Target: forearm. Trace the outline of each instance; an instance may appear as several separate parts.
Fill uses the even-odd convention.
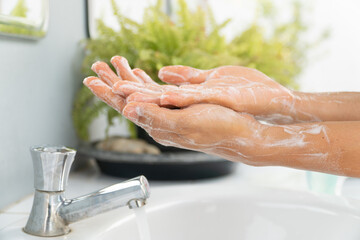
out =
[[[350,176],[355,177],[360,177],[360,122],[349,121],[345,122],[330,122],[298,124],[283,126],[271,126],[264,131],[263,148],[255,150],[253,162],[258,162],[262,165],[270,165],[283,166],[301,169],[319,171],[333,174]]]
[[[289,114],[296,122],[315,121],[360,121],[360,93],[354,92],[318,93],[310,93],[294,92],[294,96],[295,96],[293,104],[287,106],[286,110]]]

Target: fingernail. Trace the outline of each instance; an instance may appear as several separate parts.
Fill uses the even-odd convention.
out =
[[[113,56],[110,61],[113,62],[115,59],[121,57],[119,56]]]
[[[112,57],[110,61],[111,61],[111,63],[116,65],[117,61],[118,62],[121,64],[126,64],[128,63],[127,59],[121,56],[115,56],[113,57]]]
[[[98,62],[93,63],[91,67],[92,70],[95,71],[96,71],[97,67],[103,63],[100,61],[96,61]]]
[[[83,80],[83,84],[87,86],[88,86],[88,84],[91,79],[92,78],[94,77],[87,77]]]
[[[103,85],[103,82],[97,78],[92,76],[88,77],[83,80],[83,84],[88,87],[97,86]]]

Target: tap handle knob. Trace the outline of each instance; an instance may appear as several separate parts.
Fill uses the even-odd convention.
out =
[[[44,191],[49,192],[55,192],[64,191],[67,184],[68,177],[72,163],[77,152],[73,149],[62,146],[40,145],[31,147],[30,150],[33,162],[34,172],[34,186],[36,190]]]

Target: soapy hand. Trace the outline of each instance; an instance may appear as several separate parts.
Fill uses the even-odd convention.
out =
[[[92,67],[99,77],[89,77],[84,80],[84,84],[98,97],[136,124],[145,129],[155,140],[164,145],[180,147],[217,155],[232,161],[240,161],[253,165],[286,166],[296,168],[357,177],[360,176],[360,164],[355,160],[360,153],[357,145],[360,140],[360,134],[354,134],[354,129],[360,129],[360,113],[356,110],[360,101],[360,94],[356,93],[312,94],[298,93],[294,99],[292,92],[284,88],[256,70],[238,67],[223,67],[206,71],[181,66],[165,67],[160,72],[160,78],[166,82],[178,84],[182,87],[171,85],[161,86],[156,83],[140,69],[131,70],[125,58],[115,56],[111,61],[117,72],[118,76],[104,62],[97,62]],[[262,116],[270,116],[277,107],[284,110],[275,112],[286,113],[284,109],[291,113],[295,120],[299,115],[302,119],[313,121],[315,116],[321,120],[329,120],[334,122],[305,123],[289,125],[262,125],[248,112]],[[181,109],[167,109],[163,105],[185,107]],[[206,104],[186,105],[199,102],[216,103],[220,105]],[[296,108],[292,102],[295,98],[299,102]],[[185,98],[176,98],[176,93]],[[237,111],[246,111],[249,113],[241,113]]]
[[[127,103],[124,95],[115,94],[113,88],[116,85],[125,81],[121,79],[127,79],[127,83],[131,82],[140,86],[145,85],[148,92],[152,93],[151,87],[155,88],[160,86],[154,82],[140,69],[131,70],[125,58],[119,57],[114,57],[111,61],[117,71],[117,76],[105,62],[97,62],[92,66],[92,70],[97,73],[98,77],[89,77],[84,80],[84,84],[99,98],[121,113],[130,120],[147,131],[154,139],[161,144],[168,146],[172,146],[194,150],[221,156],[234,161],[242,161],[248,164],[260,165],[260,163],[252,160],[255,153],[255,147],[261,143],[262,139],[261,133],[268,127],[261,124],[250,115],[243,113],[238,113],[231,109],[216,105],[208,104],[197,104],[181,109],[169,109],[158,106],[157,104],[144,102],[135,102]]]
[[[259,123],[250,115],[242,113],[238,113],[230,109],[221,106],[208,104],[196,104],[183,109],[170,109],[164,108],[152,103],[133,102],[127,104],[123,110],[123,115],[130,120],[147,131],[152,138],[159,143],[166,146],[171,146],[193,150],[221,156],[229,160],[242,162],[253,165],[260,165],[260,162],[255,161],[254,157],[256,154],[255,148],[261,146],[263,131],[268,127]]]
[[[84,80],[84,84],[100,99],[116,110],[121,113],[126,103],[125,97],[113,93],[112,89],[114,84],[123,80],[121,79],[125,79],[129,82],[141,84],[152,84],[157,85],[143,70],[139,69],[131,69],[128,62],[124,57],[116,56],[111,59],[111,62],[116,70],[118,75],[116,75],[108,65],[104,62],[97,62],[93,64],[91,68],[99,77],[88,77]]]
[[[289,123],[295,120],[292,118],[294,109],[293,105],[295,98],[293,92],[279,84],[257,70],[238,66],[226,66],[208,70],[201,70],[185,66],[169,66],[161,69],[159,73],[159,78],[166,83],[180,85],[179,87],[172,85],[145,84],[126,81],[117,82],[113,88],[113,92],[127,98],[128,102],[149,102],[164,106],[186,107],[199,103],[208,103],[220,105],[234,110],[238,112],[245,112],[254,115],[259,119],[277,123]]]

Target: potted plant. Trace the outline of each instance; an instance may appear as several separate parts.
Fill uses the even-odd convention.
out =
[[[301,71],[304,61],[304,53],[308,46],[300,43],[299,37],[306,29],[302,21],[300,11],[302,7],[298,4],[293,5],[294,17],[290,22],[279,24],[274,24],[270,34],[266,34],[260,23],[260,19],[272,21],[273,13],[269,10],[273,7],[264,1],[260,2],[257,17],[248,28],[229,41],[221,32],[231,19],[221,23],[216,22],[210,8],[198,8],[193,11],[189,9],[185,0],[177,0],[178,9],[175,15],[175,20],[162,10],[162,2],[158,0],[156,4],[145,9],[142,23],[135,22],[123,15],[114,0],[111,1],[113,12],[121,29],[116,30],[106,25],[102,19],[97,20],[98,38],[85,40],[86,54],[83,64],[83,71],[85,75],[93,75],[90,66],[96,61],[100,60],[108,63],[112,56],[121,55],[128,59],[130,66],[134,68],[140,68],[147,72],[155,81],[160,82],[156,74],[161,67],[168,65],[188,65],[196,68],[205,69],[214,68],[223,65],[241,65],[256,68],[287,87],[297,88],[295,78]],[[83,86],[79,91],[74,101],[73,120],[78,137],[82,143],[89,143],[89,127],[92,121],[101,114],[106,114],[107,123],[106,136],[108,136],[109,127],[113,125],[115,119],[123,119],[120,114],[102,102],[97,100],[89,90]],[[152,144],[156,144],[149,136],[128,121],[128,128],[132,139],[137,139],[139,136]],[[166,151],[165,147],[158,146],[162,151]],[[103,146],[105,139],[99,146]],[[119,158],[116,153],[114,158]],[[115,154],[111,153],[100,153],[103,154]]]

